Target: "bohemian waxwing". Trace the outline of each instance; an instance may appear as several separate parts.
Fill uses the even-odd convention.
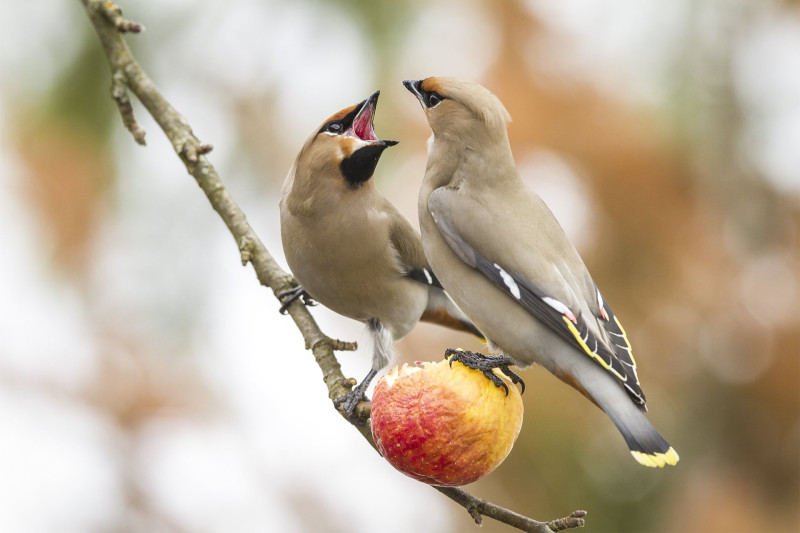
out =
[[[402,82],[420,101],[433,134],[418,206],[424,252],[446,292],[484,334],[491,349],[504,354],[522,368],[538,363],[588,397],[609,416],[622,434],[634,458],[644,466],[676,465],[679,456],[646,419],[645,396],[640,386],[635,363],[625,331],[593,281],[583,261],[546,205],[537,195],[529,193],[516,170],[505,126],[511,117],[497,97],[479,84],[458,79],[433,77]]]
[[[373,342],[372,367],[366,377],[351,393],[336,401],[350,416],[376,372],[393,361],[392,342],[407,334],[420,319],[481,335],[445,294],[426,261],[418,232],[375,187],[371,178],[383,150],[397,142],[378,139],[372,126],[379,94],[377,90],[368,99],[340,111],[329,118],[306,141],[284,183],[280,203],[282,243],[288,265],[302,287],[287,294],[289,300],[305,293],[337,313],[365,323]]]

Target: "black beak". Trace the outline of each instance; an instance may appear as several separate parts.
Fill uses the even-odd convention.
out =
[[[361,102],[359,106],[359,111],[357,116],[364,112],[366,107],[372,116],[377,108],[377,104],[380,94],[380,90],[375,90],[368,98]]]
[[[423,97],[423,93],[421,87],[422,80],[405,80],[401,83],[420,101],[424,108]]]
[[[380,91],[378,90],[373,93],[366,99],[359,104],[358,111],[351,124],[350,129],[355,136],[362,140],[373,142],[377,145],[384,147],[392,146],[398,144],[398,141],[386,140],[382,140],[377,137],[374,131],[373,123]]]

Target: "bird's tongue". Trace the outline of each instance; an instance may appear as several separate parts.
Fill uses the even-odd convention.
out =
[[[353,122],[352,128],[355,135],[362,140],[378,140],[373,128],[373,123],[374,109],[370,102],[366,102],[355,118]]]

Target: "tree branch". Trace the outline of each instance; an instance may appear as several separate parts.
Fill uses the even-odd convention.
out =
[[[215,210],[223,220],[237,243],[243,265],[251,264],[261,285],[271,289],[276,296],[296,286],[296,280],[280,268],[247,221],[245,216],[224,186],[217,172],[205,155],[212,150],[211,145],[201,143],[191,130],[187,120],[170,105],[136,61],[121,34],[127,32],[138,33],[144,29],[141,25],[124,19],[119,7],[107,0],[81,0],[109,61],[111,69],[112,96],[118,107],[123,123],[139,144],[144,145],[144,132],[134,118],[131,104],[127,94],[128,89],[139,99],[164,132],[189,173],[193,176]],[[288,307],[288,313],[303,336],[306,348],[311,350],[320,368],[331,399],[339,398],[350,391],[356,381],[344,377],[335,354],[336,350],[355,350],[356,344],[330,338],[322,332],[304,304],[298,299]],[[524,531],[543,533],[583,526],[583,511],[577,511],[567,517],[547,523],[533,520],[471,495],[463,489],[452,487],[434,487],[467,510],[478,525],[482,522],[481,516],[488,516]],[[356,419],[351,422],[375,449],[369,423],[369,402],[361,402],[356,408]]]

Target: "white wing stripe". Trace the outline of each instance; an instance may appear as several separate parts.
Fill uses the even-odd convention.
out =
[[[496,263],[494,263],[495,269],[496,267],[503,281],[511,293],[518,301],[521,297],[521,293],[519,287],[513,278],[500,266]]]
[[[549,305],[554,309],[563,315],[567,315],[570,311],[568,307],[563,303],[553,298],[545,296],[541,299]]]

